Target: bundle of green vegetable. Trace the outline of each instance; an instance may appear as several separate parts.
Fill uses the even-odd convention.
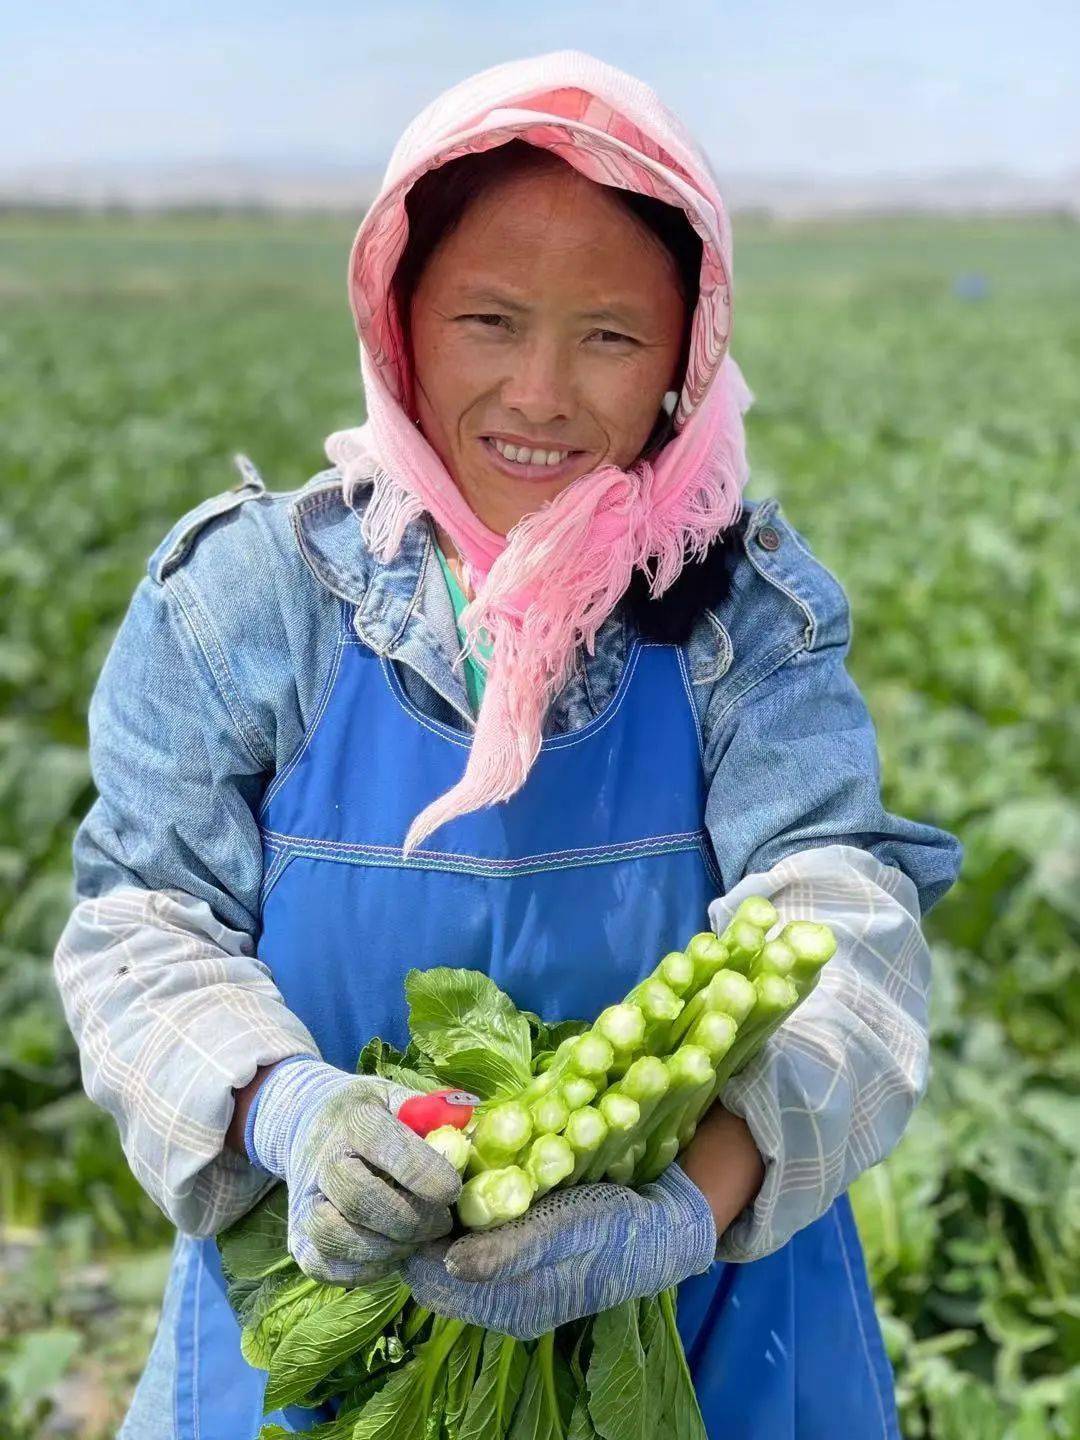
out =
[[[779,919],[770,901],[749,896],[721,937],[705,932],[662,959],[652,974],[593,1022],[567,1021],[552,1025],[517,1007],[488,977],[478,972],[443,968],[410,972],[406,981],[411,1039],[403,1052],[376,1038],[363,1049],[356,1069],[385,1076],[423,1092],[454,1084],[483,1099],[467,1129],[441,1127],[426,1137],[466,1175],[457,1213],[464,1228],[486,1228],[523,1215],[534,1199],[559,1186],[607,1179],[635,1185],[656,1177],[691,1141],[698,1123],[725,1085],[812,989],[836,942],[828,927],[808,921],[789,922],[774,939],[766,938]],[[242,1351],[248,1362],[269,1372],[264,1406],[339,1404],[335,1419],[308,1431],[317,1440],[640,1440],[659,1435],[704,1440],[703,1426],[675,1322],[675,1290],[576,1322],[531,1344],[432,1314],[415,1303],[398,1276],[352,1290],[323,1284],[305,1275],[286,1252],[286,1192],[279,1186],[217,1240],[231,1303],[242,1327]],[[291,1432],[268,1423],[259,1440],[275,1440]]]

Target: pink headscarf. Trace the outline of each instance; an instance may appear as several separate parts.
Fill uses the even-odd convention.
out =
[[[405,841],[405,854],[454,817],[509,798],[522,786],[539,751],[546,709],[568,680],[579,644],[592,653],[597,630],[625,592],[636,566],[649,572],[651,593],[658,596],[674,582],[687,556],[698,557],[738,515],[748,472],[742,416],[753,398],[728,350],[731,328],[731,231],[709,162],[678,120],[643,82],[581,52],[564,51],[492,67],[453,87],[428,105],[405,130],[392,155],[380,193],[359,227],[349,259],[349,296],[358,331],[368,421],[327,437],[325,454],[342,472],[349,501],[359,486],[373,486],[362,532],[371,552],[385,561],[395,555],[406,527],[426,511],[451,535],[476,596],[461,617],[471,653],[482,630],[494,641],[489,673],[463,778],[415,817]],[[489,529],[471,509],[440,459],[405,411],[407,368],[402,330],[390,298],[391,280],[407,239],[406,193],[422,174],[464,154],[485,150],[514,139],[549,150],[594,182],[644,193],[682,209],[704,244],[698,303],[694,314],[686,375],[673,417],[676,433],[651,463],[639,460],[626,471],[610,464],[579,477],[542,508],[519,521],[505,538]]]

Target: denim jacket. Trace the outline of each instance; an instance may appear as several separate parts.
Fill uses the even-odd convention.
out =
[[[55,979],[80,1055],[86,1093],[116,1118],[125,1154],[137,1179],[182,1232],[212,1235],[246,1212],[274,1181],[224,1144],[234,1099],[259,1066],[319,1048],[257,957],[262,850],[255,816],[265,787],[298,750],[313,718],[335,649],[341,598],[354,608],[354,628],[366,645],[391,659],[412,701],[425,712],[467,732],[474,724],[460,667],[454,614],[426,516],[411,524],[396,558],[381,564],[362,542],[359,508],[345,504],[339,472],[325,469],[296,492],[270,493],[247,458],[238,456],[242,482],[182,518],[152,555],[98,680],[89,712],[91,761],[98,796],[74,838],[75,905],[55,951]],[[840,943],[816,990],[721,1097],[726,1107],[745,1118],[766,1164],[758,1199],[721,1236],[719,1258],[750,1261],[777,1248],[895,1145],[927,1082],[929,956],[919,921],[956,878],[962,850],[953,836],[883,809],[874,726],[844,663],[850,640],[849,605],[840,583],[812,554],[774,499],[746,505],[729,548],[730,593],[702,616],[682,651],[692,693],[708,789],[705,819],[724,886],[709,911],[717,931],[746,893],[768,894],[785,920],[811,914],[833,925]],[[547,715],[545,734],[573,731],[603,711],[619,682],[633,622],[622,604],[608,618]]]

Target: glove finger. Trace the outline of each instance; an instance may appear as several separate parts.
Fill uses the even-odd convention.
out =
[[[445,1254],[446,1269],[453,1277],[465,1281],[505,1281],[541,1267],[573,1259],[616,1242],[620,1230],[625,1231],[630,1212],[626,1197],[632,1193],[616,1185],[599,1184],[552,1192],[534,1204],[523,1218],[455,1240]]]
[[[400,1272],[402,1261],[401,1256],[379,1261],[372,1259],[362,1264],[346,1261],[330,1260],[311,1249],[303,1262],[296,1256],[298,1266],[310,1277],[320,1283],[348,1289],[369,1286],[395,1272]]]
[[[461,1189],[461,1177],[448,1160],[390,1113],[388,1109],[372,1101],[365,1101],[346,1113],[345,1129],[348,1141],[352,1148],[371,1164],[390,1175],[401,1186],[424,1200],[440,1206],[449,1206],[456,1201]]]
[[[425,1201],[374,1174],[360,1157],[346,1155],[323,1164],[318,1173],[316,1184],[342,1215],[353,1224],[367,1228],[394,1241],[415,1243],[440,1237],[450,1232],[453,1223],[450,1208]]]
[[[437,1315],[465,1321],[522,1340],[533,1340],[555,1328],[554,1295],[561,1285],[575,1286],[574,1278],[555,1270],[540,1273],[544,1283],[536,1284],[538,1277],[496,1284],[467,1282],[455,1279],[449,1275],[443,1262],[448,1250],[443,1240],[414,1251],[403,1266],[403,1275],[415,1301]]]
[[[350,1224],[325,1197],[313,1192],[301,1200],[290,1223],[289,1252],[306,1274],[327,1284],[366,1284],[400,1267],[411,1248],[368,1230]]]
[[[403,1276],[416,1302],[441,1317],[465,1320],[469,1323],[487,1326],[487,1319],[492,1307],[491,1287],[460,1282],[449,1276],[441,1259],[447,1242],[441,1241],[414,1250],[403,1264]]]

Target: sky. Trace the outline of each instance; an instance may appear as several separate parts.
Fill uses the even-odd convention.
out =
[[[513,0],[395,0],[217,1],[56,3],[0,0],[0,168],[10,170],[58,162],[129,163],[172,161],[339,162],[382,166],[404,125],[434,96],[471,73],[504,60],[566,48],[582,49],[648,81],[698,136],[720,172],[853,178],[996,167],[1045,178],[1080,167],[1080,3],[1076,0],[911,0],[905,5],[854,0],[621,0],[618,4],[540,0],[531,19]]]

